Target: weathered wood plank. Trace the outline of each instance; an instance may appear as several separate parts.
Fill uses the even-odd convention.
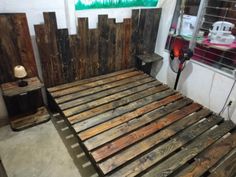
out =
[[[88,64],[90,63],[88,55],[89,52],[88,51],[88,18],[78,18],[78,32],[80,43],[79,47],[79,51],[80,69],[80,78],[82,79],[89,78],[91,70],[91,66]]]
[[[164,144],[159,146],[155,149],[129,164],[120,170],[119,170],[112,175],[115,176],[135,176],[148,168],[149,168],[155,164],[175,151],[181,147],[197,137],[222,120],[215,118],[214,116],[209,118],[190,127],[189,127],[179,134],[178,134],[172,139],[168,141]],[[150,171],[151,172],[144,175],[148,176],[152,176],[154,174],[154,176],[157,174],[161,176],[163,174],[156,172],[158,173],[156,173],[149,174],[157,168],[159,167],[159,165]],[[172,163],[178,163],[178,159],[177,161],[173,161]],[[110,169],[104,169],[103,171],[105,172]],[[165,163],[168,159],[164,161]]]
[[[61,85],[49,88],[47,90],[51,93],[66,89],[72,87],[85,84],[96,81],[111,77],[126,73],[131,72],[137,70],[134,68],[130,68],[132,69],[123,70],[108,74],[104,75],[102,75],[94,77],[88,79],[80,80],[74,82]]]
[[[153,81],[154,82],[147,83],[140,86],[135,87],[128,90],[127,90],[114,94],[101,98],[97,100],[92,101],[88,103],[83,104],[79,106],[74,107],[63,111],[64,115],[68,117],[88,110],[104,104],[117,100],[119,101],[119,99],[126,97],[127,97],[134,94],[153,87],[159,86],[160,84],[159,82]],[[115,104],[115,102],[112,103]],[[153,88],[155,89],[157,88]]]
[[[127,90],[136,86],[137,86],[154,81],[154,79],[146,76],[147,75],[139,75],[141,76],[136,76],[126,79],[107,85],[105,85],[89,89],[85,90],[80,92],[80,97],[83,97],[59,105],[59,107],[63,110],[77,106],[81,104],[95,100],[109,95],[114,94],[121,91]]]
[[[116,50],[115,59],[115,69],[116,71],[121,70],[122,66],[122,62],[123,50],[123,44],[124,36],[123,27],[123,23],[117,23],[116,26],[116,47],[115,52]]]
[[[70,35],[69,37],[69,41],[71,56],[71,63],[73,70],[71,71],[73,76],[74,76],[74,80],[78,80],[82,78],[80,78],[80,73],[79,69],[80,70],[79,49],[80,42],[79,40],[79,36],[77,35]],[[50,92],[54,90],[55,88],[55,91],[57,91],[57,89],[56,88],[58,88],[59,87],[54,87],[54,88],[49,88],[48,91]]]
[[[142,106],[144,107],[139,108],[136,110],[115,118],[107,122],[105,122],[97,126],[91,128],[87,130],[82,132],[78,135],[82,141],[83,141],[96,135],[110,129],[123,123],[131,120],[136,117],[138,117],[148,112],[152,111],[168,104],[172,102],[182,98],[182,96],[178,94],[171,96],[163,99],[159,101],[156,101],[152,103]],[[86,124],[77,125],[76,126],[79,130],[83,130],[89,126]]]
[[[99,73],[99,62],[98,49],[98,45],[99,33],[98,29],[90,29],[89,32],[89,40],[88,49],[89,53],[88,53],[90,64],[91,70],[90,77],[95,76],[97,76]]]
[[[134,72],[129,73],[112,77],[113,78],[108,78],[103,80],[99,80],[94,82],[89,83],[68,89],[64,91],[57,93],[57,95],[64,95],[66,96],[62,96],[55,99],[55,101],[59,104],[72,100],[73,100],[79,97],[80,93],[79,91],[85,90],[88,89],[95,87],[96,87],[110,83],[115,82],[119,80],[125,79],[125,78],[134,76],[139,74],[143,74],[138,71],[134,71]],[[72,92],[71,94],[69,93]]]
[[[203,109],[202,110],[180,120],[174,123],[168,127],[155,134],[150,137],[143,140],[117,154],[103,162],[98,165],[100,166],[104,166],[104,168],[107,167],[111,170],[116,168],[130,160],[134,158],[157,145],[167,139],[190,126],[199,121],[205,117],[209,116],[211,113],[209,110]],[[108,167],[108,166],[112,164],[112,167]]]
[[[51,95],[55,98],[65,96],[70,94],[79,92],[79,91],[91,88],[100,86],[110,82],[116,82],[120,80],[121,80],[135,76],[138,76],[143,75],[143,72],[138,71],[134,71],[132,72],[126,73],[112,77],[108,78],[106,78],[102,80],[95,81],[91,83],[87,83],[82,85],[75,86],[70,88],[66,88],[66,89],[51,93]]]
[[[66,82],[62,76],[62,66],[60,61],[58,48],[57,41],[57,29],[58,31],[57,25],[56,16],[54,12],[45,12],[43,13],[45,25],[45,31],[46,35],[44,36],[46,45],[42,48],[44,50],[40,51],[40,54],[44,52],[48,52],[47,56],[49,56],[49,58],[42,58],[40,55],[40,59],[44,61],[44,63],[48,63],[49,67],[50,68],[47,68],[46,72],[48,72],[48,77],[50,78],[43,78],[47,80],[49,79],[52,85],[48,85],[47,82],[45,83],[46,87],[54,86],[58,84],[62,84]],[[48,47],[47,50],[45,47]],[[41,40],[41,39],[42,38],[38,39]]]
[[[161,93],[157,92],[159,93],[151,94],[150,96],[138,98],[138,100],[134,100],[132,103],[132,101],[128,104],[127,105],[115,108],[114,110],[108,111],[99,115],[95,116],[90,119],[83,121],[81,121],[81,124],[77,124],[73,125],[74,128],[76,132],[79,132],[81,127],[81,126],[85,126],[88,128],[99,124],[112,119],[121,115],[132,111],[155,101],[157,101],[174,94],[174,92],[170,90],[168,90]]]
[[[91,138],[85,141],[84,144],[89,151],[90,151],[115,139],[121,136],[130,132],[131,131],[141,127],[158,119],[174,111],[178,110],[178,109],[187,105],[191,103],[191,100],[187,99],[182,99],[182,100],[174,102],[175,103],[166,106],[166,107],[159,109],[155,110],[140,117],[124,123],[116,127],[98,135]]]
[[[188,166],[178,174],[174,175],[177,177],[192,177],[190,176],[199,177],[201,176],[206,172],[214,165],[219,161],[227,154],[233,149],[236,148],[236,132],[233,132],[231,135],[224,139],[222,139],[214,144],[208,149],[198,156],[196,158],[195,162]],[[220,176],[224,176],[225,172],[224,173]],[[215,174],[219,174],[219,171],[218,173]]]
[[[147,96],[163,91],[167,89],[167,87],[161,86],[156,88],[155,87],[148,89],[145,90],[129,96],[113,102],[106,104],[103,105],[89,110],[81,113],[80,114],[69,117],[68,118],[69,122],[73,124],[87,119],[94,116],[105,112],[116,108],[134,101],[144,97]]]
[[[131,47],[131,58],[132,56],[131,64],[133,67],[136,66],[136,46],[138,43],[138,38],[139,22],[139,16],[140,10],[136,9],[134,10],[132,10],[132,18],[131,16],[132,22],[132,32]]]
[[[62,65],[62,72],[61,74],[63,75],[64,79],[66,82],[70,82],[74,81],[75,78],[74,73],[74,67],[72,63],[72,60],[70,46],[69,38],[68,29],[59,29],[57,32],[57,40],[59,55],[60,61]]]
[[[228,156],[224,162],[225,163],[220,164],[211,175],[208,176],[211,177],[235,177],[236,173],[236,149],[234,149],[232,153]],[[235,142],[235,139],[234,140]]]
[[[131,57],[131,45],[132,29],[132,23],[131,19],[124,19],[123,28],[124,38],[123,43],[122,60],[122,69],[126,69],[132,67],[131,62],[132,58]]]
[[[98,16],[98,20],[99,38],[99,54],[100,70],[100,74],[104,74],[108,72],[108,50],[107,50],[109,46],[108,40],[109,38],[109,30],[108,19],[108,15],[100,15]]]
[[[147,137],[163,128],[168,125],[182,118],[187,116],[192,113],[202,108],[199,104],[194,103],[181,109],[162,118],[155,121],[150,124],[135,131],[110,143],[109,143],[102,147],[97,149],[93,152],[92,151],[92,155],[96,162],[98,162],[125,148]],[[115,168],[113,164],[112,166],[114,168]]]
[[[7,14],[0,14],[0,37],[1,35],[0,44],[1,44],[0,49],[0,56],[1,60],[0,65],[0,82],[3,83],[10,82],[15,80],[13,69],[16,65],[23,65],[25,68],[29,77],[34,77],[38,75],[32,45],[26,15],[25,13],[11,13]]]
[[[220,125],[216,128],[202,135],[201,136],[191,143],[178,153],[177,153],[170,158],[165,161],[157,166],[152,170],[145,174],[145,176],[151,177],[152,176],[156,176],[157,173],[161,176],[165,175],[166,176],[172,173],[178,168],[185,164],[185,163],[193,158],[198,154],[216,141],[223,136],[228,132],[236,126],[230,121],[226,121]],[[183,137],[182,141],[186,139],[184,138]]]
[[[115,60],[116,50],[115,52],[116,48],[116,28],[115,19],[108,19],[109,32],[108,39],[108,50],[107,48],[108,52],[108,72],[114,72],[115,70]]]

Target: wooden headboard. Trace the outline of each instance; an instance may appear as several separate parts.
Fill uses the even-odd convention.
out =
[[[138,54],[150,52],[154,52],[161,13],[161,9],[144,9],[140,10],[132,10],[132,19],[124,19],[124,23],[116,23],[114,19],[109,19],[107,15],[99,15],[97,29],[88,29],[88,18],[78,18],[78,33],[75,35],[68,35],[68,29],[58,29],[57,24],[56,16],[54,12],[47,12],[43,13],[45,24],[35,25],[36,39],[39,51],[43,72],[44,82],[47,88],[49,87],[74,81],[75,80],[83,79],[124,69],[135,67],[135,55]]]

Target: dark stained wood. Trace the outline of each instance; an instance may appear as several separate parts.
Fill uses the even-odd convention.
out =
[[[159,109],[153,111],[142,116],[137,119],[132,120],[128,122],[126,122],[116,127],[98,135],[91,138],[85,141],[84,144],[88,150],[92,150],[121,136],[130,132],[131,131],[141,127],[158,119],[162,117],[167,115],[167,114],[187,105],[191,103],[192,102],[188,99],[182,99],[184,100],[177,101],[174,103],[166,106],[166,107]]]
[[[0,83],[12,82],[16,80],[14,76],[13,70],[16,65],[23,65],[27,72],[28,77],[34,77],[38,75],[32,45],[27,21],[26,14],[22,13],[10,13],[8,14],[0,14],[0,37],[1,35],[0,44],[0,56],[1,60],[0,65]]]
[[[236,132],[234,132],[234,133],[226,138],[219,141],[214,144],[208,149],[198,156],[196,158],[195,162],[190,165],[180,173],[177,175],[174,176],[178,177],[188,177],[192,176],[196,177],[201,176],[206,172],[214,165],[218,162],[227,154],[233,149],[236,148]],[[225,172],[221,174],[223,175],[218,175],[221,173],[217,172],[215,173],[216,175],[223,176],[228,172],[224,171]]]
[[[162,58],[160,55],[153,53],[154,54],[149,54],[139,55],[137,56],[142,62],[147,63],[151,63],[163,60],[163,56]]]
[[[133,70],[127,70],[124,72],[117,72],[115,73],[75,82],[70,84],[57,87],[56,89],[52,88],[51,94],[55,100],[69,96],[66,101],[58,105],[68,123],[75,133],[85,152],[91,160],[92,164],[97,168],[100,176],[140,176],[144,175],[149,176],[173,176],[186,174],[192,168],[197,176],[206,175],[220,167],[235,148],[234,135],[224,136],[232,131],[236,127],[232,122],[226,121],[215,115],[209,110],[187,98],[167,87],[144,73],[140,73]],[[226,166],[234,166],[229,163],[225,163]],[[109,68],[113,67],[108,63]],[[221,139],[223,135],[225,139]]]
[[[116,50],[115,52],[116,48],[116,28],[115,19],[108,19],[109,30],[108,41],[108,72],[114,72],[115,70],[115,60]]]
[[[156,93],[152,95],[148,96],[146,96],[143,100],[141,96],[141,99],[140,99],[130,103],[124,106],[118,107],[114,110],[108,111],[99,115],[95,116],[90,119],[83,121],[81,121],[81,123],[73,125],[74,129],[78,132],[82,130],[80,129],[84,129],[89,128],[100,123],[110,120],[116,117],[129,112],[146,105],[155,101],[157,101],[174,94],[174,92],[170,90],[168,90],[161,93]],[[167,102],[164,101],[160,103],[167,104],[168,104],[168,100]]]
[[[99,72],[100,74],[104,74],[108,72],[109,71],[108,64],[108,50],[107,50],[109,45],[108,41],[109,37],[109,30],[108,19],[108,15],[100,15],[98,16],[98,20],[99,38],[99,61],[100,65]]]
[[[90,63],[88,67],[91,67],[91,70],[90,77],[99,75],[99,57],[98,52],[99,54],[98,49],[99,49],[98,46],[99,36],[98,36],[99,34],[98,29],[90,29],[89,32],[89,37],[88,52],[89,50],[88,54]]]
[[[126,97],[116,101],[109,103],[103,105],[89,110],[81,113],[80,114],[69,117],[68,118],[69,122],[73,124],[77,122],[82,121],[94,116],[105,112],[116,108],[118,107],[129,103],[144,97],[166,90],[167,88],[163,86],[162,86],[155,88],[155,87],[148,89]],[[90,111],[91,110],[93,111]]]
[[[138,86],[155,80],[152,78],[147,78],[147,76],[145,75],[139,75],[137,76],[136,76],[129,78],[116,82],[109,84],[106,88],[105,86],[101,86],[85,90],[80,92],[80,98],[73,100],[69,102],[64,103],[59,105],[59,107],[63,110],[77,106],[84,103],[88,102],[107,96],[111,94],[118,93],[116,92],[127,90],[136,86]],[[131,80],[131,84],[130,82]]]
[[[123,28],[124,38],[123,42],[122,57],[122,69],[126,69],[132,67],[132,64],[131,59],[132,61],[131,52],[131,45],[132,29],[132,23],[131,19],[124,19]]]
[[[159,25],[161,14],[161,9],[142,9],[141,11],[139,23],[139,35],[138,33],[139,40],[138,45],[137,54],[145,54],[149,53],[150,54],[154,53],[155,50],[156,40],[158,32]]]
[[[209,110],[204,110],[204,109],[194,114],[184,118],[174,123],[168,127],[155,134],[150,137],[145,139],[138,143],[128,148],[117,154],[105,161],[101,163],[99,163],[99,166],[108,166],[108,164],[113,164],[113,166],[109,169],[113,168],[114,169],[132,159],[151,148],[167,139],[176,134],[180,131],[197,122],[203,118],[211,114]]]
[[[116,26],[116,48],[115,53],[116,51],[115,56],[115,69],[116,71],[121,70],[122,66],[123,50],[124,33],[123,28],[123,23],[117,23]]]
[[[235,177],[236,173],[236,150],[234,149],[232,153],[228,156],[226,158],[224,162],[225,163],[220,164],[211,175],[208,176],[210,177],[223,177],[221,176],[228,177]],[[235,139],[234,140],[235,142]]]
[[[129,73],[112,77],[113,78],[109,78],[102,80],[101,80],[86,84],[78,86],[79,87],[74,87],[64,91],[62,91],[58,94],[61,95],[65,94],[65,96],[62,96],[58,98],[56,98],[56,101],[58,104],[63,103],[67,101],[76,99],[76,98],[80,97],[80,94],[77,92],[80,91],[84,90],[98,86],[101,86],[106,84],[111,83],[117,80],[121,80],[127,78],[127,77],[131,77],[139,74],[141,72],[135,71],[130,73]],[[73,91],[78,91],[74,93],[73,92]],[[69,94],[68,93],[72,92],[73,93]],[[69,95],[66,95],[67,93]],[[61,94],[62,93],[64,94]]]
[[[136,51],[137,53],[136,49],[137,49],[136,45],[138,44],[138,39],[139,41],[138,37],[139,23],[140,10],[136,9],[134,10],[132,10],[132,18],[131,16],[132,22],[132,36],[131,41],[132,39],[131,48],[131,55],[132,57],[131,64],[133,67],[136,66]]]
[[[89,64],[90,62],[88,55],[89,51],[88,50],[88,42],[87,44],[88,38],[88,18],[78,18],[78,32],[80,44],[79,45],[79,58],[76,58],[80,60],[80,69],[79,74],[80,72],[80,78],[83,79],[88,78],[90,76],[91,68]]]
[[[108,122],[105,122],[95,127],[89,129],[80,133],[79,132],[79,136],[83,141],[105,131],[115,127],[125,122],[129,121],[134,118],[158,108],[165,105],[170,103],[183,97],[180,95],[174,95],[172,96],[171,96],[159,101],[156,101],[150,104],[148,104],[134,111],[115,118]],[[79,125],[77,123],[76,127],[80,130],[84,130],[83,129],[84,124],[81,125],[79,129]]]
[[[223,136],[228,132],[236,126],[230,121],[226,121],[214,130],[206,132],[206,133],[202,135],[193,142],[191,143],[184,149],[178,153],[177,153],[170,158],[165,161],[146,174],[144,175],[149,177],[154,176],[157,174],[163,175],[163,174],[167,175],[173,173],[176,169],[180,167],[197,155],[198,153],[202,151]],[[185,140],[185,138],[182,139]]]
[[[193,104],[186,107],[180,110],[170,114],[156,121],[131,133],[112,142],[107,144],[104,146],[92,152],[92,157],[93,156],[96,162],[100,161],[123,149],[140,140],[156,132],[166,126],[190,114],[200,109],[202,107],[194,102]]]
[[[159,146],[157,148],[131,163],[115,173],[113,176],[135,176],[153,165],[172,153],[198,136],[216,124],[220,121],[220,119],[216,119],[213,117],[210,118],[194,125],[186,129],[182,132],[174,137],[174,138]],[[149,176],[155,176],[155,174],[160,174],[161,176],[161,173],[155,172],[157,173],[152,173],[152,171],[155,171],[159,166],[159,165],[154,168],[154,169],[150,171],[151,172],[144,175]],[[178,160],[182,160],[183,159],[179,159],[176,161],[172,161],[172,163],[177,163],[178,165]],[[110,169],[104,168],[103,172],[106,172]]]
[[[82,84],[68,88],[55,92],[54,92],[51,94],[55,97],[60,97],[74,93],[75,93],[82,90],[87,89],[91,88],[94,86],[97,86],[112,82],[121,80],[135,76],[142,75],[143,73],[138,71],[134,71],[132,72],[126,73],[112,77],[110,77],[106,79],[96,81],[95,80],[93,84],[90,83]]]
[[[94,77],[87,79],[74,81],[74,82],[61,85],[46,89],[48,90],[48,91],[52,93],[53,92],[61,91],[62,90],[72,87],[85,84],[88,83],[100,80],[111,77],[126,73],[131,72],[137,69],[131,68],[131,69],[123,70],[112,73],[106,75],[102,75],[100,76]]]
[[[58,45],[59,57],[62,63],[62,72],[64,81],[70,82],[74,81],[75,76],[74,66],[72,62],[72,57],[70,49],[70,45],[69,38],[68,29],[59,29],[57,32],[57,41]]]

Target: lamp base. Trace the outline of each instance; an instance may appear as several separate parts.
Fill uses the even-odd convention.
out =
[[[20,87],[24,87],[28,85],[28,82],[23,80],[20,80],[18,83],[19,88]]]

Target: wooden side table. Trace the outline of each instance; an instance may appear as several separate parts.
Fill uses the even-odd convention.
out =
[[[5,83],[1,85],[3,96],[3,97],[5,101],[8,112],[11,128],[16,131],[17,131],[43,123],[49,120],[50,120],[50,116],[45,106],[44,106],[41,89],[44,86],[37,77],[32,77],[34,78],[24,79],[28,82],[28,86],[23,87],[19,87],[17,83],[18,82],[15,82]]]
[[[141,70],[150,75],[153,63],[156,62],[162,61],[163,59],[164,58],[159,55],[154,53],[151,54],[149,54],[137,55],[137,67],[140,71]]]

